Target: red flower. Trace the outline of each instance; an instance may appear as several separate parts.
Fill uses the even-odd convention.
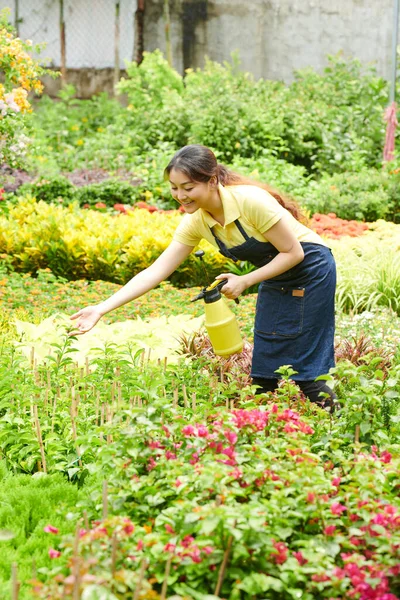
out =
[[[329,525],[324,528],[324,534],[328,536],[332,536],[335,533],[336,527],[335,525]]]
[[[276,564],[282,564],[287,561],[288,555],[288,548],[285,544],[284,542],[275,542],[274,540],[273,545],[276,551],[271,554],[271,557]]]
[[[297,559],[298,563],[302,566],[308,563],[308,560],[304,557],[300,551],[296,552],[293,552],[293,556]]]
[[[49,548],[48,553],[49,557],[52,559],[57,558],[61,556],[61,552],[56,550],[52,548]]]
[[[100,209],[107,208],[106,204],[102,202],[98,202],[95,204],[95,208]]]

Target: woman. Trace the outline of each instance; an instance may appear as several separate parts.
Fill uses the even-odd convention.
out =
[[[336,279],[335,263],[331,252],[318,235],[301,223],[301,215],[297,206],[263,184],[246,179],[218,164],[212,150],[200,145],[188,145],[176,153],[164,172],[170,183],[172,196],[184,209],[185,215],[176,231],[172,242],[153,264],[138,274],[117,292],[100,304],[82,309],[70,317],[77,320],[77,333],[86,333],[107,313],[146,293],[171,275],[204,237],[224,255],[232,259],[249,261],[257,268],[250,273],[240,276],[229,273],[220,274],[217,279],[228,279],[221,291],[227,298],[234,299],[250,286],[260,283],[255,320],[252,371],[253,382],[261,387],[261,391],[273,391],[278,385],[276,370],[283,365],[291,365],[297,374],[292,377],[310,400],[326,408],[334,408],[335,395],[323,381],[313,381],[319,376],[327,373],[334,364],[334,302]]]

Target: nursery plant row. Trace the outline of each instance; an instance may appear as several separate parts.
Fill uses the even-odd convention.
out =
[[[75,341],[62,328],[44,360],[27,330],[22,339],[9,324],[3,326],[1,350],[0,445],[2,456],[2,507],[0,514],[3,589],[11,591],[22,580],[20,598],[106,598],[110,599],[183,597],[201,600],[208,598],[376,598],[394,600],[399,592],[398,552],[400,543],[399,468],[400,464],[398,395],[400,390],[399,356],[381,345],[377,326],[368,339],[358,334],[350,345],[344,338],[337,345],[338,364],[333,375],[342,410],[333,416],[304,400],[292,380],[293,372],[288,366],[281,369],[283,384],[275,394],[258,395],[241,364],[209,355],[202,334],[181,343],[186,354],[154,361],[150,353],[137,348],[132,340],[103,343],[83,362],[76,362]],[[27,357],[20,348],[32,343]],[[43,332],[37,345],[47,343]]]

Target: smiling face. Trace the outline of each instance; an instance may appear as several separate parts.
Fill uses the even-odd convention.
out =
[[[198,182],[194,181],[182,171],[176,169],[172,169],[169,174],[169,178],[171,193],[174,199],[183,207],[185,212],[192,214],[200,208],[210,210],[215,204],[215,200],[217,192],[217,188],[215,184],[211,179],[209,182]]]

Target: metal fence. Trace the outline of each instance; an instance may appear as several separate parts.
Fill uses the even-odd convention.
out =
[[[65,67],[69,69],[92,68],[99,69],[116,67],[116,38],[120,69],[125,67],[125,59],[130,61],[134,59],[135,15],[138,0],[0,0],[0,10],[8,7],[11,11],[10,21],[17,29],[19,36],[24,39],[30,39],[35,43],[45,42],[46,46],[41,55],[48,65],[60,68],[62,64],[62,28],[59,23],[64,22],[65,38]]]

